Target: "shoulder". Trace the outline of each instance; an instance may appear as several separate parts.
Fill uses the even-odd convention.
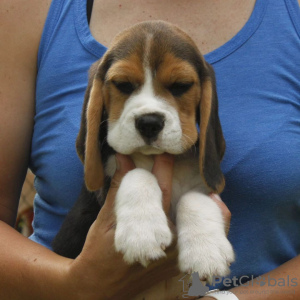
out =
[[[43,14],[47,14],[49,8],[52,1],[50,0],[33,0],[29,1],[21,0],[2,0],[0,3],[0,13],[2,17],[4,17],[3,21],[7,21],[7,19],[11,19],[11,21],[16,21],[18,24],[18,21],[24,21],[26,23],[30,23],[30,20],[27,16],[32,18],[31,21],[35,23],[35,20],[43,18]],[[14,17],[18,17],[20,19],[14,19]],[[32,25],[37,25],[33,23]],[[26,22],[27,18],[28,22]]]
[[[2,0],[0,3],[0,16],[2,28],[1,33],[1,37],[5,36],[10,37],[10,40],[13,40],[15,44],[32,44],[32,42],[38,43],[40,38],[47,15],[51,2],[51,0],[32,0],[28,1],[22,0]]]
[[[13,74],[13,69],[18,69],[18,77],[14,79],[20,79],[26,75],[26,79],[30,76],[33,80],[36,73],[36,65],[38,49],[43,29],[51,2],[51,0],[32,0],[28,1],[24,0],[0,0],[0,17],[1,23],[0,40],[3,41],[0,45],[0,56],[2,68],[1,74],[7,74],[6,81],[11,72]]]
[[[13,98],[17,99],[26,97],[31,99],[34,90],[37,62],[37,55],[40,41],[43,29],[51,2],[51,0],[0,0],[0,18],[1,22],[0,39],[0,51],[1,71],[0,73],[4,97],[9,101]],[[22,90],[22,93],[10,88],[13,86],[19,86],[18,90]]]

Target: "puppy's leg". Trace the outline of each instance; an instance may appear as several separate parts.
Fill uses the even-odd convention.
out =
[[[198,272],[200,278],[205,279],[211,282],[213,276],[226,276],[229,272],[229,264],[234,261],[234,253],[232,247],[227,238],[225,232],[225,225],[221,211],[217,204],[209,197],[198,192],[190,192],[182,196],[177,206],[176,224],[178,233],[179,261],[179,267],[182,272]]]
[[[167,218],[163,210],[162,201],[162,193],[154,175],[143,169],[137,168],[127,173],[122,181],[116,196],[115,205],[116,219],[115,246],[117,251],[124,254],[124,260],[129,263],[139,262],[145,266],[152,260],[165,256],[164,249],[169,246],[172,240],[172,234],[168,226]]]

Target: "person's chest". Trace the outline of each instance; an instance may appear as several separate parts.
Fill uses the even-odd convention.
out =
[[[192,37],[203,54],[210,52],[224,44],[239,32],[249,18],[255,4],[255,0],[243,1],[230,0],[228,1],[222,1],[218,0],[214,1],[198,1],[194,0],[186,1],[160,1],[156,0],[152,1],[148,1],[144,0],[140,1],[135,0],[133,1],[118,1],[114,0],[110,1],[95,0],[93,8],[90,26],[91,31],[96,40],[105,46],[109,46],[113,37],[125,28],[139,22],[151,20],[164,20],[177,25],[188,33]]]

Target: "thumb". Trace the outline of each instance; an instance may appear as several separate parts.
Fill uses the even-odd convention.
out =
[[[101,219],[102,222],[107,222],[111,224],[115,223],[114,209],[115,197],[122,180],[126,173],[134,169],[135,167],[134,163],[133,162],[129,156],[123,155],[118,153],[115,155],[116,161],[116,170],[114,176],[112,177],[110,187],[106,197],[105,202],[97,218],[97,219]]]

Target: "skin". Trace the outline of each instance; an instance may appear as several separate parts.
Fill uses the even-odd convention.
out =
[[[124,174],[135,166],[126,158],[119,156],[119,169],[116,173],[105,206],[90,230],[83,251],[77,259],[72,260],[61,257],[22,236],[12,228],[15,222],[19,198],[29,162],[35,103],[34,104],[38,47],[51,0],[1,0],[0,5],[0,18],[1,22],[0,39],[6,43],[0,43],[0,80],[1,84],[0,95],[0,118],[2,122],[0,129],[0,243],[0,248],[0,271],[0,282],[1,298],[6,299],[117,299],[117,294],[121,292],[130,297],[161,280],[174,276],[179,272],[174,266],[176,251],[173,246],[166,250],[169,258],[153,263],[146,270],[136,265],[130,267],[124,264],[119,254],[114,252],[113,247],[114,218],[112,209],[115,193]],[[255,1],[221,0],[189,0],[186,6],[182,7],[182,1],[174,0],[109,1],[95,0],[91,23],[91,32],[99,42],[108,45],[114,35],[124,28],[140,21],[155,19],[161,19],[178,24],[193,37],[203,54],[211,51],[225,43],[241,29],[251,14]],[[164,195],[164,206],[167,213],[170,203],[170,184],[173,157],[166,155],[159,156],[153,169]],[[300,258],[296,257],[268,274],[273,278],[279,278],[286,274],[300,279]],[[253,299],[252,291],[265,288],[264,287],[237,287],[232,290],[241,300]],[[229,227],[230,212],[221,201],[212,196],[223,211],[224,218]],[[282,294],[262,294],[255,294],[255,299],[282,299]],[[285,296],[285,299],[299,299],[300,289],[296,287],[295,294]],[[119,271],[115,273],[116,265]],[[212,299],[205,297],[201,299]]]

